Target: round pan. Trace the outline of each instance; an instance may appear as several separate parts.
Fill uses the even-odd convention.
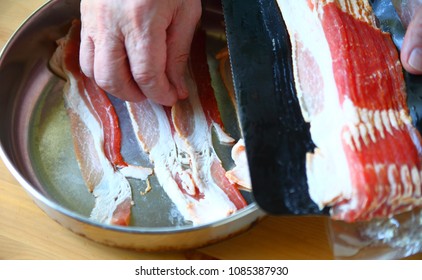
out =
[[[194,248],[214,243],[228,238],[247,230],[265,215],[253,201],[245,208],[225,219],[214,223],[198,226],[157,223],[156,225],[120,227],[107,225],[94,222],[86,215],[75,210],[78,206],[65,204],[56,190],[64,186],[56,186],[52,183],[48,184],[42,177],[38,167],[40,160],[34,151],[39,144],[34,135],[40,124],[34,121],[41,103],[44,107],[37,118],[42,123],[48,114],[49,102],[60,103],[62,82],[48,68],[48,62],[56,47],[55,41],[66,33],[72,19],[80,17],[78,0],[59,0],[48,2],[27,19],[5,46],[0,55],[0,155],[9,170],[40,208],[53,219],[73,232],[90,239],[108,245],[146,251],[177,250]],[[50,101],[46,101],[46,96],[53,96]],[[76,187],[69,185],[70,189]]]

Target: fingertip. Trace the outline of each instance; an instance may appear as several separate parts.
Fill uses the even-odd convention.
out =
[[[124,80],[117,80],[121,82],[119,82],[119,86],[115,86],[115,83],[104,83],[100,80],[98,81],[97,79],[96,83],[97,81],[98,86],[108,93],[124,101],[133,102],[140,102],[146,99],[146,97],[133,80],[127,81],[129,82],[124,82]]]
[[[189,94],[189,82],[191,78],[188,69],[187,64],[185,61],[179,62],[181,61],[176,61],[170,62],[169,60],[168,65],[167,75],[170,82],[174,87],[176,91],[176,95],[178,99],[183,99],[181,100],[188,98]]]
[[[139,88],[137,84],[132,80],[131,80],[127,82],[121,82],[119,88],[114,88],[113,92],[109,92],[109,93],[118,98],[125,101],[132,102],[140,102],[146,99],[147,98],[144,94]]]
[[[116,92],[115,93],[111,95],[115,95],[114,96],[125,101],[132,102],[136,102],[134,103],[140,102],[146,99],[146,96],[139,90],[126,90],[128,91]]]
[[[175,105],[178,100],[179,99],[176,91],[175,88],[171,88],[169,92],[166,94],[150,97],[155,102],[164,106],[170,107],[174,105]]]
[[[407,71],[413,74],[422,74],[422,48],[416,47],[411,50],[407,60]]]
[[[189,91],[187,86],[186,77],[182,78],[180,84],[177,88],[177,95],[178,99],[183,99],[181,100],[188,98],[189,94]]]
[[[178,99],[183,100],[188,98],[189,96],[189,92],[184,90],[180,91],[178,91]]]
[[[116,69],[109,72],[96,72],[95,80],[99,87],[108,93],[122,100],[132,102],[139,102],[143,101],[146,97],[142,91],[138,86],[135,81],[131,79],[126,79],[129,76],[123,75],[126,71],[121,68],[113,68]],[[117,72],[121,74],[114,76],[108,76]]]
[[[403,67],[407,72],[418,75],[422,74],[422,10],[420,7],[415,14],[406,31],[401,50],[400,57]]]
[[[177,102],[178,98],[178,92],[174,84],[170,81],[165,73],[155,74],[154,72],[150,72],[147,74],[138,74],[140,73],[132,70],[133,80],[137,84],[139,89],[144,93],[146,97],[158,104],[166,106],[172,106]]]

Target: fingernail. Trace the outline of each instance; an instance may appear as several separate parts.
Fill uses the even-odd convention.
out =
[[[420,48],[416,48],[412,50],[408,61],[409,65],[418,71],[422,71],[422,49]]]

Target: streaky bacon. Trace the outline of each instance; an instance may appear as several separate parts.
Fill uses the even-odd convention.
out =
[[[247,159],[245,143],[242,137],[233,147],[231,151],[231,156],[234,162],[235,166],[231,170],[227,171],[225,175],[230,182],[239,186],[239,188],[248,191],[252,191],[252,185],[249,171],[249,167]]]
[[[220,113],[211,80],[211,77],[209,73],[209,68],[207,62],[206,46],[206,36],[205,32],[197,31],[192,43],[190,57],[190,68],[191,75],[195,81],[197,94],[199,95],[200,102],[206,117],[207,122],[209,126],[213,126],[221,143],[232,143],[236,141],[224,131],[224,125],[221,118]]]
[[[210,155],[213,159],[211,166],[211,175],[214,179],[219,187],[224,191],[235,204],[238,210],[246,206],[246,202],[234,183],[227,178],[227,174],[223,167],[214,150],[211,137],[211,128],[214,128],[220,141],[224,143],[233,143],[235,140],[224,132],[224,125],[221,118],[220,113],[212,84],[207,61],[206,48],[206,39],[205,32],[198,31],[192,43],[192,50],[190,56],[190,65],[191,75],[195,82],[191,84],[191,92],[196,94],[192,94],[191,104],[195,103],[194,99],[196,95],[198,96],[206,117],[208,128],[208,142]],[[195,141],[191,141],[190,145],[194,148],[194,152],[198,152],[202,149],[199,147],[195,148]],[[178,118],[176,106],[174,108],[173,120]],[[205,124],[198,125],[198,127],[205,129]],[[190,139],[189,135],[185,135],[186,139]],[[200,119],[194,117],[196,122]],[[184,112],[178,111],[182,114]]]
[[[93,80],[87,77],[81,72],[79,64],[80,24],[79,20],[74,20],[68,34],[57,42],[58,47],[50,61],[50,66],[53,71],[67,81],[64,90],[65,103],[71,126],[75,152],[82,176],[88,187],[95,197],[95,205],[91,213],[91,218],[99,222],[127,226],[130,222],[132,199],[131,188],[124,174],[129,174],[133,177],[140,179],[145,179],[152,173],[151,169],[127,164],[120,153],[121,145],[121,134],[117,115],[113,106],[104,91],[99,88]]]
[[[214,150],[211,137],[212,127],[217,128],[220,140],[227,141],[234,141],[224,131],[211,83],[205,50],[204,38],[194,37],[190,59],[191,76],[187,77],[189,88],[189,98],[181,101],[171,108],[166,108],[146,99],[138,103],[126,102],[131,117],[133,126],[140,144],[149,155],[154,165],[154,170],[160,184],[169,196],[185,219],[195,224],[209,223],[223,218],[248,205],[235,185],[229,182],[225,175],[225,171]]]
[[[332,0],[305,0],[299,1],[277,0],[291,38],[293,53],[294,71],[296,87],[304,118],[311,123],[311,136],[318,148],[307,156],[307,172],[309,188],[312,199],[321,207],[330,206],[332,218],[352,222],[392,216],[422,205],[421,187],[422,183],[421,162],[422,141],[419,132],[413,127],[406,102],[405,83],[397,51],[389,35],[376,27],[374,14],[368,1]]]

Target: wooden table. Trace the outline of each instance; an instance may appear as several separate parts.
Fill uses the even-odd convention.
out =
[[[13,177],[0,160],[0,259],[333,259],[332,252],[329,245],[325,219],[320,217],[268,217],[252,229],[236,237],[211,246],[195,250],[180,252],[156,253],[145,253],[104,246],[74,234],[51,219],[35,205],[29,196]],[[0,48],[2,48],[12,34],[30,14],[47,1],[43,0],[0,0]],[[422,254],[410,257],[414,259],[422,259]]]

